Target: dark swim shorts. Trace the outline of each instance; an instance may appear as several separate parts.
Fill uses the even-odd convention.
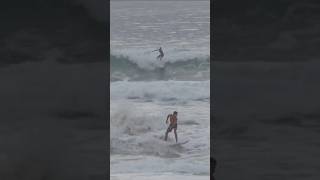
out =
[[[173,128],[174,129],[177,129],[177,124],[170,124],[167,130],[167,132],[171,132]]]

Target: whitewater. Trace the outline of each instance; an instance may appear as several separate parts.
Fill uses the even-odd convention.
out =
[[[110,103],[110,165],[111,179],[117,180],[134,179],[190,179],[209,180],[210,134],[210,69],[209,54],[210,30],[209,25],[210,19],[209,2],[174,2],[170,1],[158,2],[134,1],[117,2],[111,1],[111,32]],[[178,110],[178,142],[189,141],[185,144],[175,144],[173,132],[169,133],[168,142],[163,140],[167,126],[165,122],[167,115]],[[151,52],[159,47],[163,49],[165,55],[162,61],[157,60],[158,52]]]

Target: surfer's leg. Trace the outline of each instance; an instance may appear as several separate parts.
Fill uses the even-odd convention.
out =
[[[167,141],[168,134],[171,130],[170,129],[171,126],[170,125],[167,129],[166,133],[165,134],[165,141]]]
[[[177,144],[178,141],[177,133],[176,130],[178,129],[174,128],[174,132],[176,141]]]
[[[165,136],[165,140],[167,140],[168,133],[171,132],[173,127],[171,126],[173,125],[169,125],[169,127],[167,129]]]
[[[165,136],[165,141],[167,141],[168,131],[166,131]]]

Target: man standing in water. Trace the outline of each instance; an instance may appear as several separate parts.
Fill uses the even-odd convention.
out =
[[[160,48],[153,51],[151,52],[158,51],[159,51],[160,55],[156,57],[158,58],[156,59],[162,60],[162,59],[164,56],[164,54],[161,47]]]
[[[173,114],[169,114],[167,117],[166,122],[167,125],[169,117],[170,119],[170,123],[165,135],[165,141],[167,141],[168,133],[172,131],[172,129],[174,129],[175,139],[177,144],[178,139],[176,129],[177,131],[177,114],[179,114],[175,111],[174,110]]]

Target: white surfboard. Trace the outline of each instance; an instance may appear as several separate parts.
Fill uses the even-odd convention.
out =
[[[173,143],[169,146],[177,146],[185,144],[189,142],[189,140],[185,140],[177,143]]]

